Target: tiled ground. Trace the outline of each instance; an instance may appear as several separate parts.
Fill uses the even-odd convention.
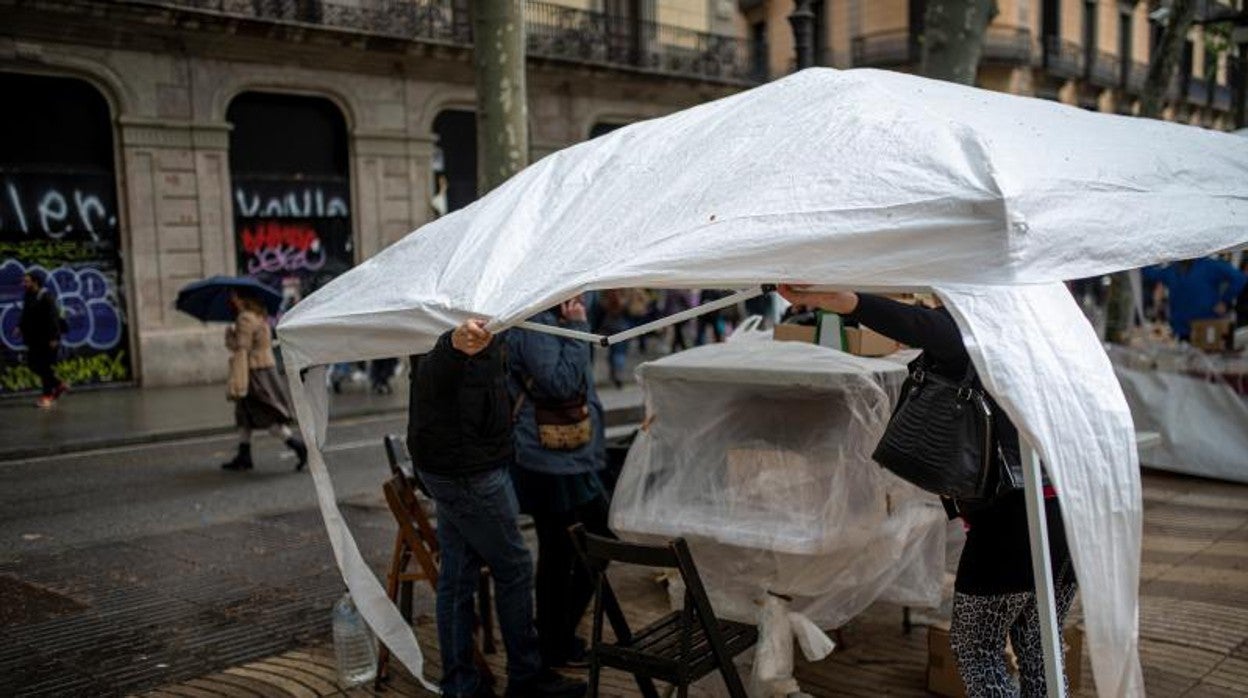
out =
[[[1248,694],[1248,486],[1149,472],[1144,477],[1145,517],[1140,626],[1142,660],[1148,694],[1156,696],[1242,696]],[[799,665],[797,675],[805,690],[814,696],[925,696],[927,629],[919,627],[905,634],[899,608],[877,603],[844,631],[845,646],[820,663]],[[149,696],[312,696],[339,695],[331,650],[322,643],[145,693]],[[664,611],[665,592],[649,575],[633,573],[618,578],[617,588],[631,618],[641,621]],[[430,617],[420,618],[416,628],[431,665],[429,675],[438,675],[436,642]],[[603,696],[638,696],[628,676],[610,672],[604,679]],[[401,671],[382,695],[412,695],[425,693]],[[1094,696],[1087,652],[1081,658],[1084,681],[1079,696]],[[693,692],[704,696],[719,693],[711,680]],[[497,675],[502,675],[502,655],[489,658]],[[348,695],[371,695],[371,689],[356,689]],[[389,550],[382,539],[371,550]],[[422,591],[423,607],[428,608],[428,591]]]

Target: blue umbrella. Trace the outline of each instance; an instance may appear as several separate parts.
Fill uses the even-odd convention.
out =
[[[228,300],[231,291],[252,296],[260,300],[270,315],[276,315],[283,298],[279,292],[253,278],[244,277],[215,276],[210,278],[194,282],[180,289],[175,304],[175,308],[205,322],[233,322],[235,315],[229,305]]]

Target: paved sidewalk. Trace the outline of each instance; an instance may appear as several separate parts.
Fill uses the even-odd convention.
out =
[[[1144,473],[1143,565],[1141,572],[1140,653],[1148,695],[1194,698],[1225,698],[1248,695],[1248,486],[1158,472]],[[796,675],[804,690],[816,697],[930,696],[926,690],[927,628],[920,626],[908,633],[903,630],[898,606],[877,602],[845,628],[843,646],[822,662],[797,661]],[[146,698],[178,696],[250,696],[297,697],[395,695],[432,696],[399,667],[388,689],[378,694],[369,686],[344,691],[338,684],[326,620],[321,621],[320,641],[204,674],[193,680],[167,684],[140,694]],[[625,566],[612,569],[613,584],[635,628],[666,611],[667,594],[648,571]],[[440,674],[431,591],[418,583],[416,632],[427,659],[429,677]],[[604,673],[602,696],[610,698],[633,698],[640,695],[627,675],[612,670]],[[1071,694],[1080,698],[1096,696],[1086,644],[1081,658],[1082,687]],[[717,679],[711,677],[695,686],[690,695],[696,698],[724,695]],[[486,657],[496,676],[504,676],[504,653]],[[946,561],[950,573],[956,566],[956,549]],[[1078,623],[1081,614],[1076,607],[1068,623]],[[386,541],[379,535],[375,546]]]
[[[51,410],[38,410],[33,405],[34,399],[14,398],[0,400],[0,461],[4,461],[230,432],[234,430],[233,404],[226,400],[224,383],[183,387],[96,389],[69,393]],[[367,380],[347,383],[341,393],[330,395],[330,419],[335,420],[401,411],[407,408],[408,376],[400,373],[392,381],[393,394],[377,395],[367,390]],[[607,380],[604,364],[600,356],[597,368],[600,395],[608,414],[607,426],[641,422],[640,390],[630,383],[617,390]],[[642,359],[634,354],[629,365],[634,365]]]
[[[39,410],[33,406],[33,400],[11,399],[0,401],[0,461],[230,432],[234,429],[233,404],[226,400],[224,384],[165,388],[131,388],[91,390],[67,394],[52,410]],[[333,396],[330,402],[330,419],[362,416],[406,409],[406,383],[401,391],[397,380],[394,395],[376,395],[363,391],[352,391]]]

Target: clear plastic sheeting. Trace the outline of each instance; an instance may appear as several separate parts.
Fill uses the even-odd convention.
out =
[[[611,513],[612,529],[627,538],[651,540],[685,536],[718,613],[747,622],[758,622],[758,607],[770,592],[794,598],[790,607],[824,627],[839,627],[877,599],[923,606],[939,604],[944,567],[945,514],[937,499],[880,468],[870,457],[886,425],[907,369],[897,363],[859,357],[805,343],[751,341],[705,346],[640,366],[637,372],[645,393],[648,425],[632,446],[615,493]]]
[[[1189,346],[1131,348],[1112,346],[1107,350],[1128,403],[1137,430],[1159,432],[1161,443],[1140,453],[1141,464],[1170,471],[1248,483],[1248,402],[1227,383],[1225,376],[1237,376],[1240,381],[1248,371],[1248,359],[1206,355]]]

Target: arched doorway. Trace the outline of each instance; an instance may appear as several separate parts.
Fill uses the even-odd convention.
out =
[[[0,94],[6,95],[6,107],[0,114],[0,242],[0,395],[26,392],[38,388],[39,380],[22,363],[26,347],[16,332],[22,301],[21,277],[30,270],[41,270],[48,275],[48,285],[56,295],[66,326],[55,370],[59,377],[76,385],[127,382],[132,376],[120,242],[120,218],[117,205],[112,118],[107,101],[95,87],[79,79],[0,72]]]
[[[590,130],[589,137],[591,140],[598,137],[606,134],[623,127],[628,124],[620,123],[598,122],[593,125]]]
[[[434,159],[434,175],[435,197],[441,192],[445,193],[446,213],[462,208],[475,201],[477,194],[477,150],[475,113],[467,110],[447,110],[439,113],[434,121],[433,130],[436,137],[437,152]]]
[[[326,98],[255,92],[242,93],[231,102],[225,116],[232,126],[229,150],[238,273],[252,276],[284,293],[287,308],[353,266],[353,253],[347,128],[342,114],[336,105]]]

